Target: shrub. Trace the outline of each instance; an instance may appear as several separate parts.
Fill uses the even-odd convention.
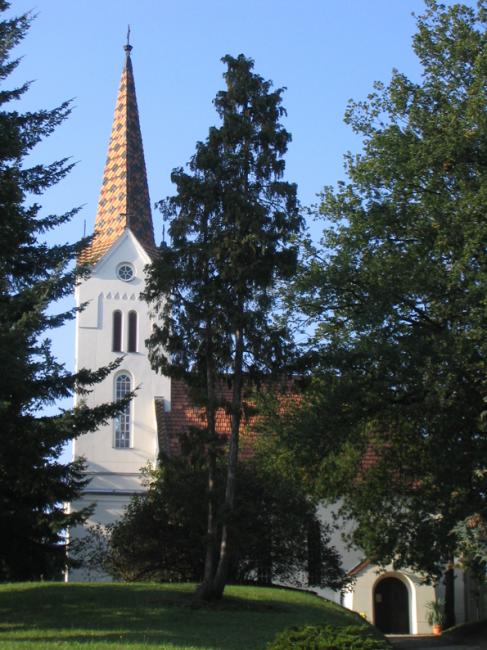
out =
[[[391,646],[386,640],[377,638],[373,628],[365,625],[357,625],[337,628],[330,626],[312,626],[308,625],[300,628],[292,628],[282,631],[267,646],[267,650],[389,650]]]
[[[207,480],[204,459],[197,458],[198,441],[196,437],[186,439],[193,457],[163,458],[158,470],[147,470],[147,492],[134,497],[126,509],[123,517],[109,527],[92,531],[80,553],[86,569],[100,569],[118,579],[129,581],[200,581],[203,577],[204,546],[207,525],[206,498]],[[328,527],[317,520],[314,506],[303,486],[274,469],[260,466],[255,458],[239,464],[239,484],[234,513],[234,541],[229,573],[232,582],[242,583],[257,580],[263,584],[272,580],[303,587],[309,570],[310,583],[337,589],[342,587],[345,577],[339,554],[331,544]],[[226,468],[218,464],[217,473],[220,477]],[[223,520],[223,512],[217,511],[219,522]]]

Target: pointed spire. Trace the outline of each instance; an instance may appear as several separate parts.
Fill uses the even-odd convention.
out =
[[[103,182],[100,194],[95,224],[95,232],[90,251],[85,256],[95,263],[115,242],[128,227],[149,253],[155,246],[147,179],[131,58],[130,31],[129,26],[125,45],[126,59],[122,73],[103,178]]]

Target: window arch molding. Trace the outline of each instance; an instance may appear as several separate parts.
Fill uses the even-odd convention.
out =
[[[117,449],[129,449],[132,445],[133,413],[133,399],[129,403],[124,406],[121,412],[114,417],[113,440],[113,447]],[[132,373],[124,369],[118,371],[114,377],[114,401],[116,402],[122,399],[133,390],[134,383]]]

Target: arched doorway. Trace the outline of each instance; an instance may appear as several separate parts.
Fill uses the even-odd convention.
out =
[[[410,633],[409,620],[409,596],[407,587],[401,580],[395,577],[385,577],[376,584],[374,591],[374,613],[375,625],[384,633],[406,634]]]

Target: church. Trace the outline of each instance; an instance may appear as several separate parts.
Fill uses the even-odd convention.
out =
[[[76,333],[76,370],[84,367],[94,369],[120,360],[117,370],[99,384],[86,399],[89,405],[118,400],[137,388],[136,396],[118,417],[95,433],[83,435],[73,442],[74,458],[85,457],[88,482],[79,500],[67,506],[75,510],[95,503],[94,510],[86,525],[108,524],[118,519],[133,495],[143,491],[141,469],[149,463],[155,466],[160,449],[170,453],[177,448],[177,436],[197,419],[182,385],[156,373],[151,369],[144,342],[150,334],[151,322],[146,303],[139,297],[145,286],[144,267],[150,263],[156,249],[131,56],[132,47],[127,42],[122,73],[96,217],[94,237],[82,260],[91,265],[91,276],[81,281],[76,291],[76,306],[87,305],[77,314]],[[428,633],[431,629],[427,622],[427,603],[435,599],[435,589],[411,571],[380,570],[365,559],[359,549],[347,549],[339,529],[332,541],[342,555],[344,567],[354,578],[353,588],[342,594],[327,591],[322,594],[359,613],[386,633]],[[475,617],[467,576],[457,570],[455,594],[457,624]],[[107,579],[86,567],[69,573],[69,581]],[[69,531],[72,539],[83,536],[83,529]],[[327,519],[332,513],[323,508],[320,515]],[[244,439],[243,450],[253,442]]]

